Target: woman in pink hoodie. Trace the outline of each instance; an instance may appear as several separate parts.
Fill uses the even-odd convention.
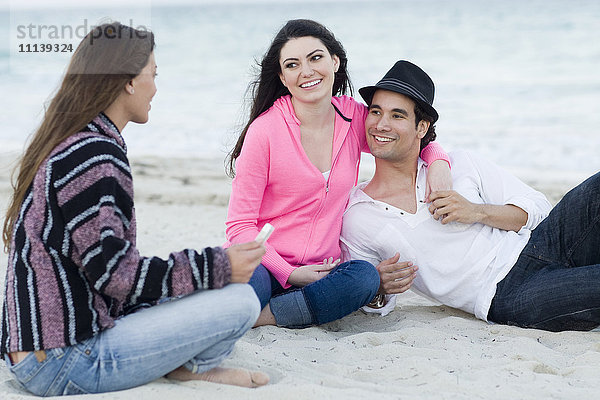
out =
[[[368,151],[364,128],[368,107],[343,94],[353,90],[348,76],[346,53],[341,44],[327,28],[312,20],[290,20],[277,34],[261,63],[260,75],[252,85],[253,103],[249,120],[230,155],[229,172],[234,177],[228,213],[226,234],[229,244],[252,241],[266,222],[276,227],[266,246],[267,251],[249,283],[253,286],[264,308],[256,324],[302,327],[324,323],[338,319],[369,303],[377,293],[380,284],[379,275],[375,267],[367,262],[356,260],[340,263],[339,234],[350,190],[357,182],[361,151]],[[447,156],[438,144],[432,143],[422,150],[421,157],[426,161],[447,160]],[[432,175],[440,182],[435,188],[445,187],[444,176],[448,175],[448,164],[441,161],[440,173]]]

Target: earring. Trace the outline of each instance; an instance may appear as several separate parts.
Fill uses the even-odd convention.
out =
[[[133,88],[130,90],[130,94],[132,94],[133,96],[134,92],[134,89]]]

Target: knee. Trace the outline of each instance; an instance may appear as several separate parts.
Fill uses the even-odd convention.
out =
[[[247,284],[231,284],[227,286],[230,287],[232,293],[229,302],[230,311],[243,323],[244,327],[249,329],[256,321],[260,313],[261,309],[259,300],[252,287]]]
[[[591,187],[591,190],[595,191],[596,193],[600,192],[600,172],[597,173],[589,178],[588,177],[588,181]]]
[[[351,260],[349,266],[350,267],[357,283],[357,294],[367,299],[365,304],[369,302],[378,292],[380,284],[380,277],[376,268],[369,262],[361,260]]]
[[[592,183],[593,181],[593,183],[596,187],[600,187],[600,172],[597,172],[589,178]]]
[[[586,198],[596,199],[599,192],[600,194],[600,171],[585,180],[574,188],[569,191],[562,199],[573,196],[579,198],[583,197]]]
[[[266,282],[270,282],[270,274],[266,268],[261,264],[259,264],[254,271],[249,281],[249,284],[254,287],[255,285],[262,284]]]
[[[248,283],[253,289],[260,302],[261,309],[265,307],[268,303],[271,297],[271,276],[268,270],[261,264],[255,269],[253,274]]]

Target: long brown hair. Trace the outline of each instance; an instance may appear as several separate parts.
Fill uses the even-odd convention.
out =
[[[335,74],[332,95],[341,95],[353,92],[352,86],[347,69],[347,59],[346,52],[340,41],[335,38],[334,34],[323,25],[315,21],[306,19],[289,20],[276,35],[259,65],[259,73],[257,78],[251,82],[248,88],[252,98],[252,104],[249,118],[237,141],[235,146],[228,155],[226,162],[226,173],[231,177],[235,177],[235,161],[240,154],[247,131],[254,120],[273,105],[277,98],[290,94],[289,90],[284,86],[279,77],[281,70],[279,62],[281,49],[291,39],[310,36],[319,39],[325,46],[330,54],[338,56],[340,61],[339,69]]]
[[[96,26],[81,42],[74,53],[58,91],[48,106],[41,124],[35,133],[12,174],[18,177],[12,184],[14,192],[7,211],[3,229],[4,250],[7,251],[12,240],[13,228],[18,216],[22,202],[39,168],[55,147],[70,136],[80,131],[101,112],[107,109],[117,98],[128,82],[138,75],[147,63],[154,48],[154,35],[148,31],[134,29],[116,22]]]

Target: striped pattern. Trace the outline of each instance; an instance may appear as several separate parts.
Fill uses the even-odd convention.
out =
[[[100,114],[83,131],[72,136],[55,149],[39,170],[27,194],[14,227],[7,273],[1,324],[0,353],[46,349],[73,345],[113,326],[115,319],[123,315],[128,309],[144,303],[154,304],[160,299],[188,294],[196,290],[218,288],[227,284],[230,278],[230,268],[227,256],[222,248],[206,248],[200,253],[190,249],[170,254],[167,260],[141,257],[136,249],[136,230],[131,173],[124,141],[116,128],[104,114]]]
[[[430,100],[429,102],[421,92],[411,85],[405,82],[403,82],[397,79],[391,78],[386,78],[378,82],[377,86],[388,87],[400,90],[405,91],[410,94],[414,97],[428,104],[432,104]]]

